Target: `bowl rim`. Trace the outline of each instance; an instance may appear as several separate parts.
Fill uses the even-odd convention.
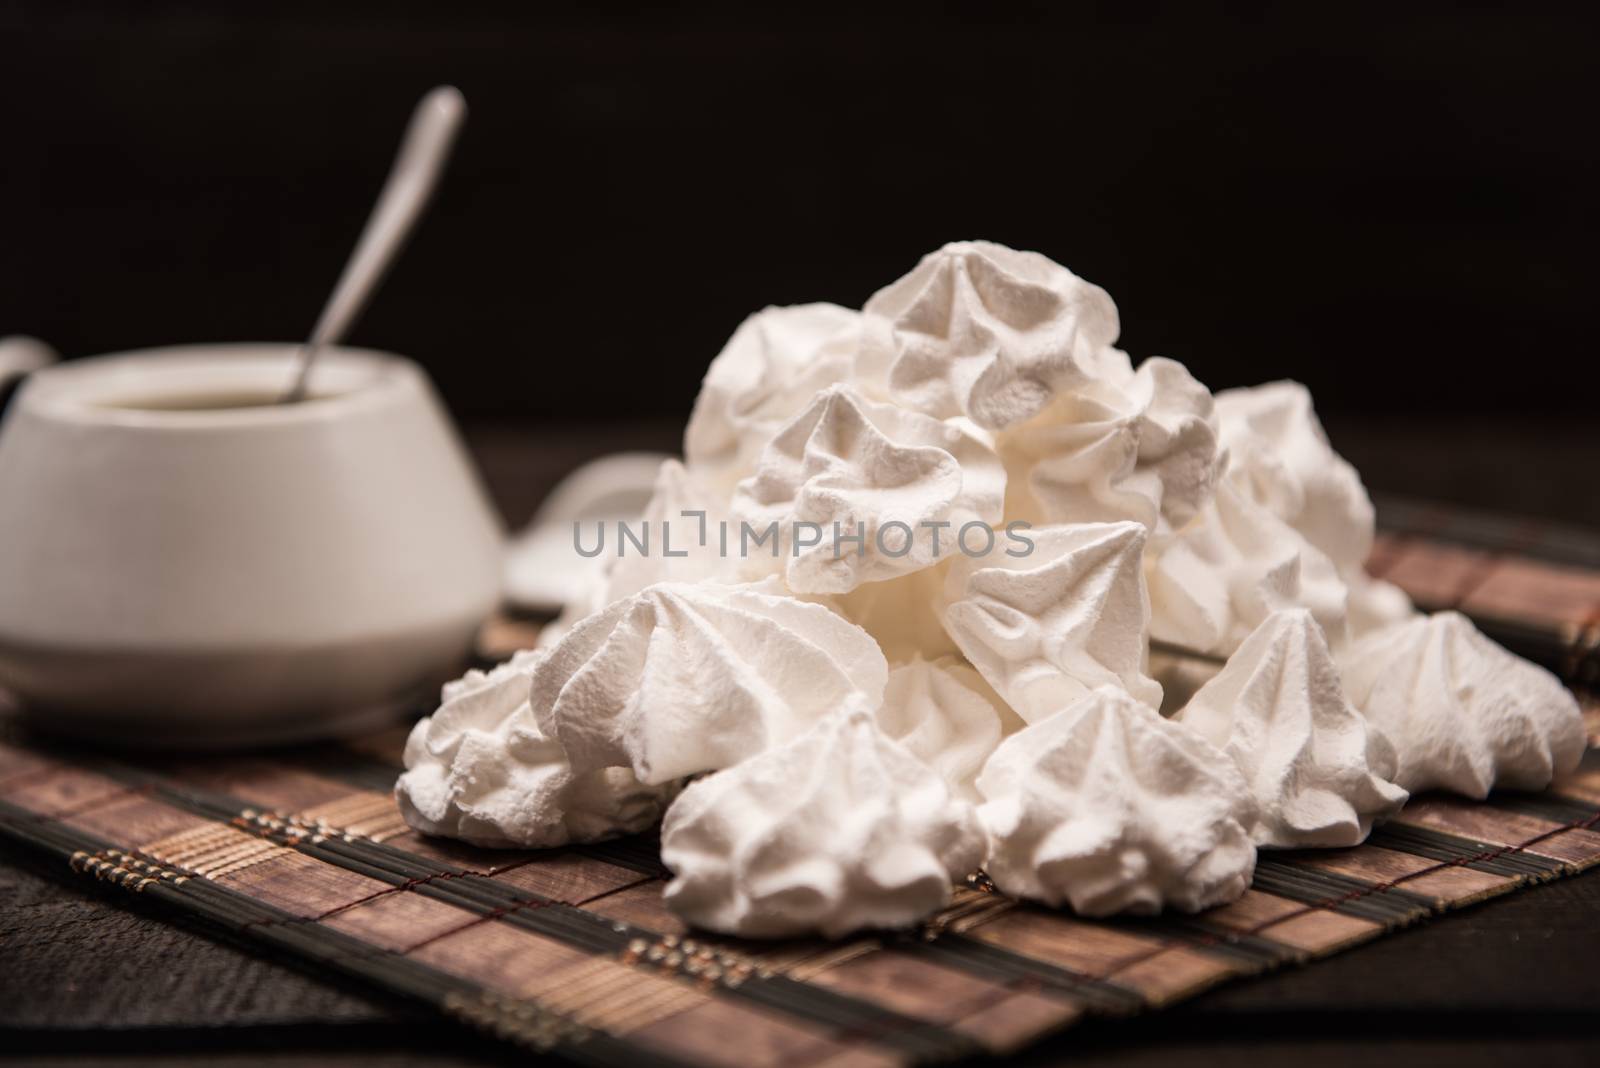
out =
[[[223,342],[162,346],[70,360],[41,369],[30,376],[15,400],[15,415],[27,414],[74,425],[185,431],[298,426],[348,418],[355,414],[387,408],[409,396],[425,378],[419,367],[407,358],[378,350],[340,346],[327,347],[319,358],[312,384],[334,382],[333,387],[294,404],[268,404],[223,408],[139,407],[127,398],[197,398],[235,391],[257,392],[269,398],[289,384],[299,344],[282,342]]]

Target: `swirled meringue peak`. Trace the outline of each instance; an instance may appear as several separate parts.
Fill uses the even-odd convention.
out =
[[[1171,538],[1151,548],[1146,565],[1152,613],[1150,636],[1193,652],[1231,655],[1255,628],[1279,608],[1308,607],[1334,646],[1343,641],[1346,631],[1347,588],[1330,559],[1279,518],[1247,498],[1225,478],[1196,518]]]
[[[1454,611],[1416,617],[1375,631],[1351,643],[1338,654],[1346,691],[1353,703],[1393,741],[1399,760],[1398,783],[1413,792],[1439,788],[1481,799],[1495,786],[1532,790],[1545,788],[1555,775],[1575,768],[1587,743],[1577,702],[1551,673],[1508,652],[1478,632],[1470,621]]]
[[[1332,449],[1314,411],[1309,391],[1298,382],[1282,381],[1220,392],[1215,397],[1222,442],[1230,456],[1228,476],[1243,493],[1295,529],[1332,560],[1344,575],[1361,570],[1374,544],[1374,507],[1355,469]]]
[[[991,838],[991,856],[984,869],[1003,892],[1056,905],[1067,902],[1079,913],[1096,917],[1124,912],[1150,914],[1167,907],[1194,912],[1235,899],[1249,886],[1257,854],[1248,831],[1255,817],[1254,801],[1234,764],[1187,726],[1167,720],[1117,687],[1105,686],[1091,692],[1052,718],[1034,724],[1003,741],[976,780],[985,801],[978,813]]]
[[[406,769],[396,784],[396,797],[407,823],[423,833],[449,836],[487,847],[552,847],[642,831],[654,824],[675,792],[675,786],[643,786],[627,768],[608,767],[581,774],[574,773],[561,746],[540,730],[531,713],[528,700],[530,675],[546,654],[523,652],[488,673],[474,671],[443,688],[441,708],[414,726],[404,751]]]
[[[791,589],[801,593],[843,593],[863,582],[886,580],[922,569],[951,553],[961,528],[974,522],[989,527],[999,522],[1004,494],[1005,472],[985,433],[964,420],[940,421],[916,412],[870,401],[848,386],[831,386],[818,393],[809,406],[779,431],[762,454],[756,473],[739,484],[732,503],[735,514],[758,533],[773,530],[769,553],[753,549],[745,561],[752,574],[781,571]],[[847,544],[834,533],[858,539]]]
[[[979,674],[958,657],[944,657],[931,661],[915,656],[911,660],[892,668],[877,718],[880,728],[943,777],[956,796],[969,801],[979,800],[973,780],[1001,739],[1025,726]]]
[[[1358,844],[1367,837],[1373,821],[1394,814],[1409,794],[1390,780],[1396,773],[1396,755],[1388,739],[1346,701],[1334,660],[1319,626],[1307,610],[1289,609],[1273,613],[1249,636],[1218,674],[1201,688],[1176,718],[1232,758],[1245,779],[1261,812],[1251,836],[1259,847],[1340,847]]]
[[[1058,396],[1041,414],[1000,434],[998,447],[1008,470],[1006,519],[1041,523],[1133,520],[1162,535],[1187,523],[1208,499],[1222,467],[1210,393],[1178,362],[1152,357],[1126,378],[1111,373]]]
[[[727,498],[738,481],[752,472],[763,446],[783,424],[804,408],[821,387],[850,378],[859,345],[861,313],[825,302],[785,307],[769,307],[748,317],[709,366],[685,431],[684,450],[688,467]]]
[[[665,891],[666,905],[695,927],[741,936],[780,937],[816,932],[834,938],[862,928],[907,928],[949,903],[953,883],[982,864],[985,841],[971,804],[952,798],[943,778],[879,730],[870,712],[858,705],[832,713],[789,742],[690,785],[668,811],[663,824],[662,860],[676,875]]]
[[[1058,392],[1082,386],[1094,375],[1102,350],[1108,348],[1120,332],[1117,311],[1108,294],[1038,253],[1016,251],[988,241],[954,242],[925,257],[909,274],[875,294],[865,305],[862,348],[857,375],[868,383],[883,377],[888,395],[907,407],[939,418],[966,416],[985,428],[998,429],[1028,420],[1043,410]]]
[[[1140,564],[1147,531],[1135,522],[1054,526],[1031,531],[1032,553],[1008,549],[979,558],[955,557],[946,582],[944,617],[947,630],[975,667],[1022,719],[1033,724],[1056,714],[1094,688],[1110,682],[1153,708],[1161,704],[1161,688],[1145,671],[1150,608]]]
[[[629,766],[643,783],[662,783],[698,772],[723,768],[795,737],[829,711],[853,701],[872,709],[881,701],[888,667],[875,642],[863,631],[824,606],[789,597],[775,579],[756,585],[658,583],[577,623],[533,670],[529,698],[541,731],[560,742],[578,772],[616,765]]]

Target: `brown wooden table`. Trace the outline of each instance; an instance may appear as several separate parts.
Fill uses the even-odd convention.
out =
[[[1016,1063],[1211,1065],[1228,1061],[1293,1065],[1600,1064],[1600,876],[1591,872],[1454,914],[1328,960],[1224,988],[1162,1013],[1079,1028],[1030,1052]],[[21,854],[0,846],[0,1053],[44,1064],[112,1064],[468,1065],[530,1058],[474,1039],[461,1028],[373,994],[316,976],[177,925],[125,894],[114,899],[36,868]],[[1600,461],[1600,441],[1589,425],[1532,425],[1505,420],[1471,429],[1333,421],[1333,439],[1380,490],[1537,514],[1600,527],[1600,497],[1587,488]],[[560,473],[591,454],[623,448],[673,448],[676,425],[666,422],[606,428],[484,429],[469,435],[492,491],[511,523],[520,524]]]

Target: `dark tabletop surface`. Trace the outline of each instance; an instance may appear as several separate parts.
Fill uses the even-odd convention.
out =
[[[1104,1065],[1321,1064],[1600,1064],[1600,874],[1589,873],[1446,916],[1316,964],[1224,987],[1162,1013],[1078,1028],[1038,1047],[1017,1062]],[[434,1015],[229,944],[126,896],[105,897],[97,885],[68,882],[8,845],[0,845],[0,1053],[41,1064],[112,1064],[467,1065],[532,1060],[482,1042]],[[1553,518],[1600,528],[1600,496],[1592,492],[1600,441],[1590,423],[1409,424],[1329,419],[1331,437],[1378,490]],[[560,473],[590,455],[622,448],[672,448],[677,427],[665,422],[563,432],[482,428],[468,436],[493,493],[512,525],[521,524]]]

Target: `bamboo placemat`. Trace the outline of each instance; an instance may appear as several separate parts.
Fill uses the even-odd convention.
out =
[[[1523,518],[1513,518],[1413,501],[1379,499],[1381,530],[1367,570],[1404,588],[1422,608],[1432,611],[1453,608],[1472,618],[1483,631],[1512,650],[1554,670],[1573,686],[1593,689],[1600,684],[1600,536],[1587,530]]]
[[[405,732],[399,728],[354,742],[251,757],[128,760],[52,747],[17,734],[0,743],[0,833],[78,873],[161,902],[231,933],[429,1005],[512,1043],[593,1064],[884,1065],[946,1060],[981,1052],[1009,1052],[1086,1017],[1156,1010],[1226,981],[1322,957],[1439,913],[1600,864],[1600,752],[1590,750],[1579,772],[1543,794],[1499,793],[1483,804],[1429,794],[1415,799],[1360,847],[1334,851],[1262,853],[1253,886],[1239,902],[1193,917],[1092,921],[1006,899],[975,875],[945,911],[915,932],[773,945],[688,933],[660,902],[665,873],[649,836],[540,852],[487,851],[416,835],[401,820],[390,793]],[[1497,549],[1450,537],[1449,516],[1429,513],[1429,528],[1385,534],[1372,564],[1427,605],[1458,605],[1488,627],[1514,627],[1555,663],[1591,671],[1600,604],[1600,570],[1540,557],[1535,537]]]

